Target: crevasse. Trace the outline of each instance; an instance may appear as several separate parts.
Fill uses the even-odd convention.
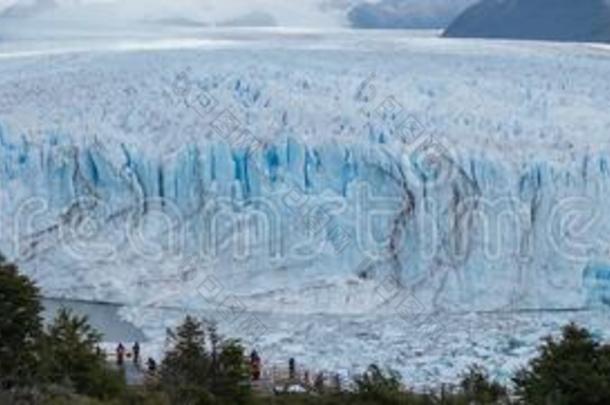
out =
[[[578,307],[608,303],[606,272],[591,270],[590,260],[604,261],[609,211],[604,202],[609,179],[607,156],[586,154],[563,166],[533,160],[517,168],[503,166],[480,155],[456,158],[431,151],[410,153],[391,151],[382,144],[358,145],[332,143],[310,146],[289,137],[258,150],[234,149],[221,141],[205,147],[187,145],[168,160],[152,158],[127,145],[74,144],[69,137],[52,136],[35,145],[4,130],[0,134],[0,180],[4,185],[2,217],[6,225],[2,244],[20,261],[30,266],[41,258],[61,257],[71,242],[57,236],[63,226],[78,235],[80,225],[93,217],[98,228],[83,240],[95,246],[102,240],[117,238],[112,245],[126,265],[143,253],[130,251],[130,237],[116,230],[122,220],[143,232],[144,244],[164,246],[167,229],[152,218],[166,215],[185,236],[179,255],[200,264],[209,259],[232,264],[227,284],[246,297],[255,291],[290,288],[296,280],[260,283],[255,280],[288,265],[298,281],[352,279],[373,289],[389,275],[398,289],[416,291],[423,305],[430,309],[446,306],[466,310],[517,301],[519,308]],[[34,197],[44,202],[44,210],[22,211]],[[248,247],[237,252],[234,248],[224,249],[232,237]],[[75,267],[91,264],[86,248]],[[373,261],[373,270],[360,266],[368,258]],[[156,272],[171,273],[167,262]],[[139,274],[145,281],[160,274]],[[221,279],[228,266],[215,270]],[[18,235],[9,235],[7,229],[17,230]],[[277,232],[264,228],[272,223]]]

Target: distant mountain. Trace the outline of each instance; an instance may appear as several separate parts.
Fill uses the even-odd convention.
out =
[[[0,11],[0,17],[19,18],[26,18],[34,16],[57,8],[58,6],[55,0],[34,0],[36,1],[23,3],[18,2],[10,6],[5,9]]]
[[[193,19],[180,17],[168,17],[166,18],[162,18],[151,21],[152,23],[161,25],[179,27],[186,27],[193,28],[204,27],[207,25],[202,22]]]
[[[610,42],[610,0],[482,0],[462,13],[445,31],[443,36],[450,37],[472,37],[567,41]]]
[[[219,26],[236,27],[271,27],[279,25],[273,16],[264,12],[256,11],[231,19],[218,23]]]
[[[477,0],[382,0],[374,3],[360,3],[351,8],[348,14],[348,20],[353,27],[358,28],[393,29],[426,28],[444,28],[467,7],[473,4]]]

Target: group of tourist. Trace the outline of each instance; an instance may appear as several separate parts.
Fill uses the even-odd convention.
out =
[[[131,352],[127,352],[125,346],[120,342],[115,349],[116,357],[116,362],[119,367],[124,367],[125,358],[131,357],[133,362],[136,367],[140,368],[140,346],[139,342],[136,342],[132,345]],[[250,355],[250,364],[251,377],[253,381],[260,381],[262,365],[261,359],[256,350],[253,350]],[[157,368],[157,364],[155,360],[149,357],[147,361],[147,368],[149,372],[155,372]],[[289,375],[292,380],[295,376],[295,361],[293,357],[289,361]]]
[[[140,347],[139,342],[135,342],[132,347],[131,352],[127,352],[125,346],[121,343],[118,344],[115,351],[116,353],[116,362],[119,367],[123,367],[124,363],[125,357],[132,357],[133,362],[136,367],[140,368]],[[147,361],[147,367],[149,372],[155,372],[157,367],[156,361],[152,358],[149,357]]]

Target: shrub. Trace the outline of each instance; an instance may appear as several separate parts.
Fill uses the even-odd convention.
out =
[[[19,274],[16,266],[5,262],[3,257],[0,264],[0,389],[13,386],[30,385],[38,378],[39,359],[38,346],[43,331],[41,314],[42,310],[39,297],[39,291],[35,284],[26,277]]]
[[[250,397],[249,373],[244,355],[244,349],[237,340],[223,340],[217,334],[214,325],[210,324],[205,325],[191,317],[187,316],[183,323],[174,331],[170,331],[168,338],[171,348],[167,353],[161,365],[160,387],[169,395],[172,403],[203,404],[219,403],[236,404],[246,404]]]
[[[601,345],[593,339],[592,335],[585,329],[580,328],[574,324],[569,324],[562,329],[562,337],[558,340],[548,337],[539,349],[539,355],[530,362],[528,366],[520,370],[513,379],[516,387],[516,392],[521,402],[534,405],[551,403],[559,405],[564,404],[600,405],[610,403],[610,347]]]
[[[465,398],[466,401],[471,404],[495,404],[501,401],[507,401],[507,389],[498,383],[490,380],[489,376],[485,369],[477,365],[472,365],[463,376],[460,383],[461,393]]]
[[[72,387],[76,393],[103,399],[115,398],[125,393],[126,385],[123,375],[119,372],[109,369],[102,354],[97,352],[96,348],[100,342],[102,336],[90,326],[86,317],[75,316],[69,310],[61,309],[52,324],[49,326],[44,345],[44,373],[52,383]]]

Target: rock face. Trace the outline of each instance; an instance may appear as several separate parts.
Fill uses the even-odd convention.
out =
[[[496,38],[542,40],[598,42],[610,42],[610,1],[606,0],[483,0],[462,13],[445,31],[444,36],[451,37]]]
[[[419,29],[444,28],[469,6],[477,2],[476,0],[428,0],[424,1],[414,0],[384,0],[376,2],[363,2],[352,8],[348,14],[348,19],[351,25],[356,28],[389,29]]]

